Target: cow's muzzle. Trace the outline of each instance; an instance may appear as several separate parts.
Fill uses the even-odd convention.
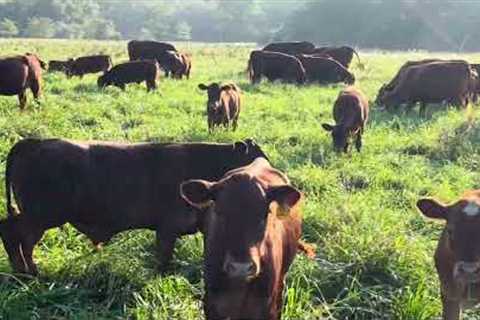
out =
[[[234,259],[231,255],[227,253],[225,257],[225,260],[223,265],[223,269],[226,274],[231,278],[241,280],[246,280],[248,281],[258,276],[260,269],[260,265],[251,259],[244,261],[239,261]]]
[[[461,282],[468,283],[476,283],[480,282],[480,262],[468,262],[460,261],[455,264],[454,269],[454,279]]]

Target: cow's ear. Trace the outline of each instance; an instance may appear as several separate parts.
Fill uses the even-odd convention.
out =
[[[270,187],[267,192],[267,201],[272,202],[274,201],[278,203],[279,207],[278,208],[277,215],[281,216],[285,216],[289,214],[291,208],[295,206],[300,200],[302,196],[300,191],[293,187],[289,185]]]
[[[214,198],[214,194],[212,189],[214,185],[214,183],[203,180],[190,180],[183,182],[180,186],[180,194],[183,199],[188,203],[193,206],[200,209],[207,207]]]
[[[424,215],[427,217],[435,219],[447,219],[448,207],[443,204],[433,199],[429,198],[424,198],[419,200],[416,204],[418,208],[422,213]]]
[[[322,126],[324,129],[324,130],[329,131],[333,131],[333,126],[329,124],[325,123],[323,123]]]
[[[245,141],[238,141],[234,143],[234,150],[238,151],[239,153],[246,154],[249,152],[249,148],[250,146],[247,140]]]
[[[206,90],[209,88],[204,84],[202,83],[198,85],[198,88],[201,90]]]

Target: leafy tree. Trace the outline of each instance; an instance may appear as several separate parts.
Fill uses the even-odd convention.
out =
[[[18,35],[19,33],[19,31],[14,21],[11,20],[7,18],[4,18],[0,24],[0,36],[5,37],[13,37]]]
[[[38,38],[52,38],[55,34],[56,30],[55,25],[50,18],[42,17],[32,17],[28,22],[27,26],[24,31],[24,35],[27,37]]]
[[[190,25],[186,22],[184,21],[180,21],[175,27],[175,34],[176,34],[175,38],[178,40],[182,40],[186,41],[191,40],[191,35],[192,29]]]

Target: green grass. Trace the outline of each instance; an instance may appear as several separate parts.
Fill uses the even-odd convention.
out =
[[[466,189],[480,188],[480,130],[474,109],[470,111],[431,107],[426,118],[419,118],[417,113],[387,113],[373,108],[364,139],[364,148],[362,154],[338,155],[332,151],[330,136],[319,126],[323,122],[332,122],[332,105],[342,85],[297,87],[293,85],[263,83],[252,87],[245,76],[246,62],[251,47],[227,45],[179,45],[193,55],[192,77],[189,81],[161,80],[158,93],[147,93],[144,85],[130,85],[125,93],[113,87],[101,92],[96,87],[96,76],[68,79],[63,74],[45,74],[45,94],[39,107],[29,102],[28,111],[20,113],[15,97],[0,97],[0,176],[3,176],[5,157],[11,146],[24,136],[133,141],[210,141],[227,142],[252,137],[264,148],[275,166],[285,171],[306,195],[304,238],[316,244],[318,254],[315,262],[298,255],[288,275],[284,319],[387,319],[416,320],[431,319],[440,315],[439,286],[431,258],[442,224],[426,221],[414,207],[419,196],[434,195],[446,201],[453,200]],[[120,234],[100,253],[95,253],[85,237],[68,226],[47,232],[34,253],[42,275],[35,280],[12,274],[2,245],[0,251],[0,319],[202,319],[201,298],[203,291],[201,272],[202,252],[200,235],[185,238],[177,245],[173,271],[165,276],[157,274],[154,250],[154,234],[148,231],[133,231]],[[220,130],[208,135],[205,113],[206,94],[197,89],[199,82],[231,81],[241,85],[244,101],[236,133]],[[126,46],[124,42],[0,40],[0,52],[4,55],[29,51],[36,52],[45,60],[102,52],[112,54],[115,63],[126,60]],[[404,61],[429,57],[460,57],[479,62],[480,55],[455,55],[446,53],[400,52],[395,53],[361,52],[366,69],[360,70],[353,64],[358,86],[373,100],[380,85],[389,80]],[[0,183],[0,207],[4,208],[3,179]],[[464,319],[480,319],[470,311]]]

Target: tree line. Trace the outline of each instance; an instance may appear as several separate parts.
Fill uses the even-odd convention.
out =
[[[172,41],[233,42],[255,42],[261,44],[272,41],[308,40],[318,44],[347,44],[363,48],[444,50],[453,51],[470,51],[480,49],[480,1],[455,2],[447,0],[428,1],[424,0],[374,0],[370,1],[358,0],[196,0],[189,1],[175,0],[142,1],[78,0],[0,0],[0,37],[64,38],[71,39],[152,39]]]

